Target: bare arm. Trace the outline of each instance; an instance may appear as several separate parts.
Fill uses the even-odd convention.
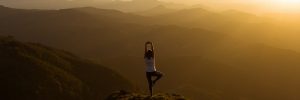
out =
[[[152,42],[151,43],[151,49],[154,55],[154,46]]]
[[[154,57],[154,47],[153,43],[149,41],[150,42],[146,42],[145,45],[145,55],[147,53],[148,49],[148,44],[150,44],[151,48],[150,48],[153,53],[153,59]]]
[[[148,44],[152,45],[152,42],[149,41],[145,43],[145,54],[148,50],[147,49]]]
[[[146,55],[147,49],[147,47],[148,43],[146,41],[144,51]]]
[[[153,59],[155,59],[155,53],[154,49],[154,45],[151,41],[150,46],[151,44],[151,49],[153,53]]]

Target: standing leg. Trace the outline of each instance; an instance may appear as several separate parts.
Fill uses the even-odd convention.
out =
[[[152,77],[151,79],[152,76],[150,72],[146,72],[147,82],[148,80],[148,86],[150,93],[151,97],[153,93],[153,88],[152,87],[153,83],[152,82]]]

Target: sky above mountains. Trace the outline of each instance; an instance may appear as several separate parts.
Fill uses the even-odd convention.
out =
[[[90,6],[100,7],[100,8],[104,6],[107,8],[112,7],[112,8],[117,8],[121,6],[125,6],[120,4],[121,2],[117,2],[118,4],[111,5],[112,3],[116,3],[116,1],[125,1],[123,3],[129,7],[146,5],[148,7],[152,7],[148,5],[154,4],[152,5],[158,5],[163,2],[163,3],[182,4],[190,6],[193,5],[198,5],[207,6],[214,9],[224,10],[229,9],[237,9],[252,12],[258,13],[263,12],[269,12],[300,13],[300,0],[0,0],[0,5],[4,5],[12,7],[21,8],[34,8],[55,9],[75,7]],[[118,7],[113,7],[111,6],[116,6]],[[139,9],[141,8],[137,8],[135,9]],[[129,4],[132,3],[134,4]]]

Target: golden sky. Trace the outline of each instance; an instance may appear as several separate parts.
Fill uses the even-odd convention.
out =
[[[292,13],[300,13],[300,0],[158,0],[161,1],[170,2],[187,4],[188,5],[198,5],[198,4],[210,7],[210,8],[219,10],[236,9],[246,11],[259,13],[270,12]],[[57,6],[70,6],[72,5],[71,1],[81,1],[79,2],[83,4],[81,5],[88,4],[95,4],[103,2],[116,1],[114,0],[0,0],[0,5],[3,4],[8,4],[12,5],[21,6],[26,4],[30,4],[31,7],[38,6],[38,8],[41,4],[39,3],[45,4],[54,5],[56,6],[52,8],[54,8]],[[131,1],[129,0],[120,0],[123,1]],[[16,3],[18,4],[13,4]]]
[[[300,0],[162,0],[160,1],[172,2],[183,3],[192,5],[195,4],[202,4],[211,6],[213,8],[230,8],[241,9],[250,11],[267,12],[295,12],[300,13]]]

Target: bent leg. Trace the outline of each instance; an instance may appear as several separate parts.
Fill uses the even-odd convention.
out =
[[[156,76],[156,78],[153,82],[154,85],[158,80],[162,78],[163,74],[163,73],[157,71],[157,72],[154,73],[154,76]]]

